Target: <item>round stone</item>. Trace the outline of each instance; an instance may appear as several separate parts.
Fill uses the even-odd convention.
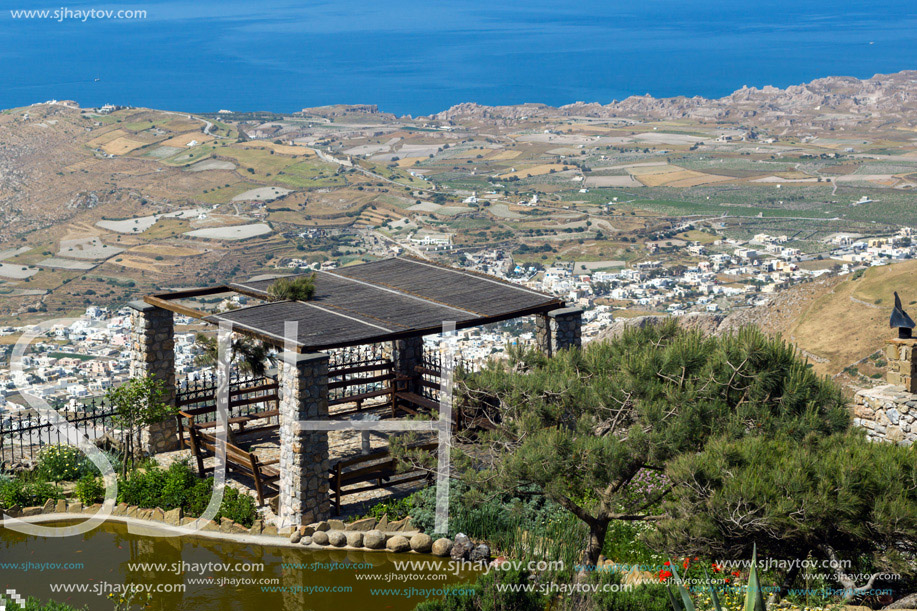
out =
[[[302,537],[302,536],[301,532],[297,529],[291,534],[290,538],[290,542],[294,544],[299,543]]]
[[[363,547],[363,532],[350,532],[346,534],[347,545],[351,547]]]
[[[347,539],[344,533],[340,531],[335,530],[327,531],[327,535],[330,545],[337,547],[342,547],[346,545]]]
[[[487,562],[490,558],[491,552],[489,547],[485,544],[480,544],[472,549],[469,555],[469,560],[476,562]]]
[[[385,536],[380,530],[370,530],[364,534],[363,541],[363,546],[370,549],[381,549],[385,544]]]
[[[413,551],[421,553],[428,553],[432,550],[433,540],[428,534],[420,533],[413,536],[410,540],[410,546]]]
[[[452,542],[447,538],[440,538],[433,542],[432,547],[432,554],[441,557],[446,557],[450,555],[452,547]]]
[[[324,546],[329,544],[329,537],[326,531],[316,531],[312,536],[312,542],[318,545]]]
[[[390,551],[398,553],[410,550],[411,546],[409,540],[405,537],[401,535],[396,535],[387,541],[386,548]]]

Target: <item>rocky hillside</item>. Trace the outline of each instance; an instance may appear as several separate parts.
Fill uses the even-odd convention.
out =
[[[709,121],[726,121],[794,130],[833,129],[851,128],[869,123],[883,123],[903,120],[913,125],[917,120],[917,71],[905,71],[889,75],[880,75],[864,80],[848,77],[829,77],[782,89],[770,86],[761,88],[745,87],[719,99],[678,97],[657,99],[651,96],[634,96],[605,105],[579,102],[557,108],[538,104],[492,107],[469,103],[461,104],[431,116],[433,120],[448,121],[475,119],[502,122],[566,116],[583,116],[600,118],[671,119],[689,119]]]

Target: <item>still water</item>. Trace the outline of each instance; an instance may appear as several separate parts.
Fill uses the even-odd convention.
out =
[[[87,606],[91,611],[113,609],[114,605],[109,596],[126,583],[153,590],[148,609],[167,611],[196,610],[294,611],[344,609],[410,610],[428,597],[416,590],[431,592],[450,584],[473,581],[475,575],[469,571],[454,575],[449,562],[429,556],[345,551],[314,551],[294,548],[245,545],[199,537],[147,537],[128,533],[125,524],[108,523],[84,535],[64,538],[35,537],[0,528],[0,587],[15,589],[20,595],[62,601],[77,607]],[[407,560],[430,561],[425,570],[413,576],[411,570],[397,570],[393,562]],[[414,588],[412,597],[405,591]]]

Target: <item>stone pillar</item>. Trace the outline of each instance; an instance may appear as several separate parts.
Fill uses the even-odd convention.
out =
[[[896,338],[886,341],[885,353],[888,363],[886,377],[889,384],[901,387],[908,393],[917,393],[917,338],[902,339]]]
[[[535,335],[536,344],[543,354],[550,356],[553,354],[550,330],[550,320],[547,314],[535,314],[535,321],[536,328]]]
[[[326,420],[328,416],[328,354],[291,354],[281,354],[279,369],[280,383],[280,438],[279,527],[298,526],[330,518],[329,477],[330,469],[328,431],[301,429],[298,422],[306,420]]]
[[[539,347],[546,355],[551,356],[560,350],[581,347],[582,310],[578,308],[563,308],[536,316],[536,339]]]
[[[137,378],[151,375],[163,382],[163,399],[169,405],[175,406],[176,387],[173,312],[139,301],[129,303],[132,313],[130,378]],[[177,423],[174,417],[170,417],[162,422],[148,426],[141,433],[140,447],[144,453],[153,454],[180,449],[177,434]]]
[[[393,341],[392,355],[394,370],[396,376],[406,376],[416,379],[419,377],[414,368],[421,364],[423,351],[423,337],[419,336],[406,338]],[[416,381],[414,383],[401,385],[403,389],[409,392],[418,392]]]

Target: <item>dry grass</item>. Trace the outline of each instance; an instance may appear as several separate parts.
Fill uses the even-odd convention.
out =
[[[197,249],[182,247],[159,244],[145,244],[129,249],[128,253],[146,254],[156,256],[186,257],[199,255],[204,252]]]
[[[147,143],[135,140],[125,137],[119,137],[101,146],[102,150],[111,155],[124,155],[145,146]]]
[[[122,137],[129,136],[128,132],[120,129],[116,129],[104,133],[88,141],[86,144],[92,148],[96,148]]]
[[[173,137],[160,143],[161,146],[166,146],[178,148],[187,147],[190,142],[195,141],[199,144],[214,140],[213,136],[205,134],[201,132],[190,132]]]
[[[485,156],[489,160],[499,161],[500,160],[510,160],[514,159],[518,157],[522,154],[521,151],[505,150],[493,154]]]
[[[424,157],[406,157],[398,159],[397,165],[402,168],[412,167],[417,161],[422,161],[428,158]]]
[[[297,156],[303,155],[308,156],[315,156],[314,150],[304,146],[278,144],[268,141],[251,141],[244,143],[248,146],[272,150],[279,154]]]
[[[798,319],[787,331],[787,336],[805,350],[827,360],[827,363],[816,363],[815,368],[823,373],[835,373],[882,347],[884,339],[892,337],[894,333],[888,325],[894,291],[898,291],[907,309],[909,305],[912,314],[917,312],[917,292],[913,287],[913,278],[917,270],[917,261],[909,261],[890,266],[871,268],[858,280],[846,279],[830,290],[815,298]]]
[[[548,174],[552,171],[558,172],[563,171],[565,167],[570,167],[562,164],[541,164],[501,175],[500,178],[508,178],[513,177],[524,178],[528,176],[536,176]]]

